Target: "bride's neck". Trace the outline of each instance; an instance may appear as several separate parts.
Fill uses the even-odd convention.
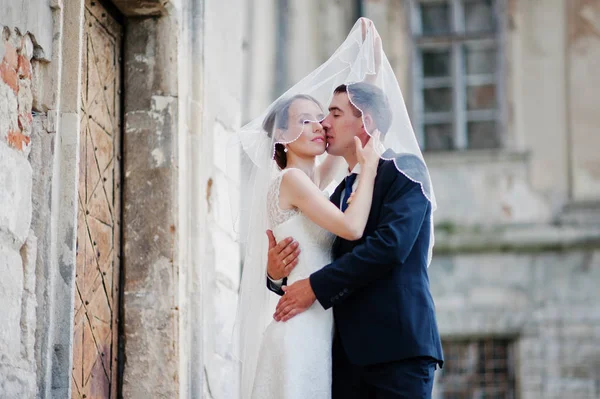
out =
[[[316,157],[299,157],[292,153],[288,152],[288,155],[286,168],[296,168],[301,170],[308,175],[310,179],[314,181],[316,168]]]

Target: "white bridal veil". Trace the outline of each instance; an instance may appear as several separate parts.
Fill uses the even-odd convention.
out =
[[[421,185],[422,191],[435,210],[436,202],[428,171],[413,131],[401,91],[391,66],[382,49],[380,37],[371,21],[362,17],[356,23],[345,40],[328,60],[282,95],[261,114],[241,129],[238,136],[243,149],[242,160],[242,175],[246,177],[242,184],[242,200],[240,224],[240,239],[244,250],[242,280],[240,288],[240,297],[234,337],[234,355],[241,361],[242,381],[241,385],[242,399],[250,396],[263,332],[272,319],[278,297],[266,289],[266,271],[268,242],[265,230],[270,228],[267,215],[267,195],[269,184],[278,170],[277,159],[283,149],[282,144],[293,142],[302,134],[302,126],[323,118],[316,110],[321,109],[323,116],[328,113],[327,109],[337,87],[345,83],[350,101],[363,114],[363,122],[369,114],[382,134],[381,159],[393,160],[398,171]],[[289,120],[288,112],[291,101],[296,98],[300,98],[320,105],[314,112],[303,116],[304,120],[299,123]],[[375,104],[368,100],[373,93],[384,100]],[[431,219],[431,235],[429,261],[433,244],[433,222]]]

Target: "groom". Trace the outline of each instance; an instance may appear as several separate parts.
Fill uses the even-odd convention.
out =
[[[281,278],[287,276],[296,263],[299,250],[291,237],[278,244],[270,233],[267,287],[281,296],[274,316],[275,320],[284,322],[309,308],[316,300],[326,309],[333,307],[335,328],[332,352],[333,360],[332,399],[373,398],[431,398],[435,368],[444,362],[435,315],[434,303],[430,292],[427,265],[430,234],[431,205],[420,186],[398,171],[393,161],[380,160],[369,218],[362,239],[350,241],[337,237],[332,250],[335,260],[310,276],[289,286]],[[389,128],[392,116],[387,99],[380,89],[367,83],[352,84],[352,101],[360,110],[349,101],[346,85],[341,85],[335,90],[328,115],[322,124],[327,133],[328,153],[344,157],[352,173],[337,187],[330,200],[344,212],[360,171],[355,151],[354,136],[358,136],[364,144],[369,140],[367,130],[379,129],[383,137]],[[413,170],[418,169],[426,176],[426,166],[415,156],[396,157],[396,163],[401,170],[404,164]]]

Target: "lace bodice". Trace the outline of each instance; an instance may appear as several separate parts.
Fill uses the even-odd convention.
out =
[[[273,180],[269,186],[267,197],[267,208],[270,228],[272,229],[300,213],[299,209],[291,209],[287,210],[281,209],[279,197],[280,197],[280,188],[283,176],[289,168],[280,172]]]
[[[279,200],[281,180],[288,168],[277,175],[273,180],[269,188],[267,206],[269,217],[269,222],[277,241],[285,238],[289,236],[293,237],[299,244],[302,254],[300,261],[288,278],[288,283],[306,277],[331,261],[331,250],[335,235],[324,229],[312,221],[297,209],[285,210],[280,208]],[[327,197],[327,193],[323,192],[323,196]]]

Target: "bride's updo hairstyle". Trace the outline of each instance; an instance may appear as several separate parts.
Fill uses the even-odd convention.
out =
[[[289,119],[289,109],[294,101],[301,99],[312,101],[322,109],[322,107],[318,101],[310,95],[302,94],[298,94],[289,98],[281,100],[275,104],[264,119],[262,126],[268,137],[272,138],[274,130],[279,129],[287,130]],[[275,147],[274,159],[280,169],[284,169],[287,165],[287,156],[284,145],[276,142]]]

